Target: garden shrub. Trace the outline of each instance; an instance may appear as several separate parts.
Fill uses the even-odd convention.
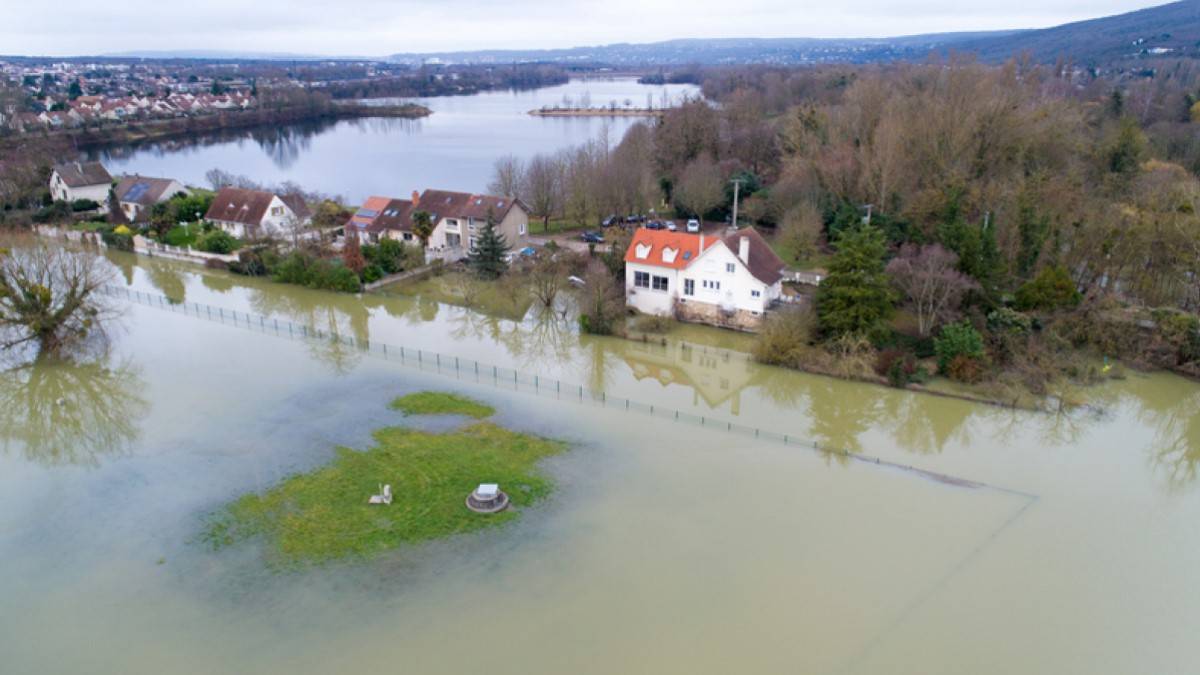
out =
[[[112,230],[106,229],[100,230],[102,241],[109,247],[116,250],[127,251],[133,251],[133,238],[128,228],[121,227],[116,230]],[[119,232],[122,228],[125,232]]]
[[[753,356],[758,362],[800,369],[808,360],[813,349],[811,345],[816,329],[816,320],[812,310],[806,308],[789,308],[770,314],[765,321],[753,349]]]
[[[198,250],[218,254],[229,254],[240,246],[237,239],[223,230],[217,229],[206,233],[197,238],[195,246]]]
[[[71,202],[71,210],[75,212],[96,211],[100,206],[98,202],[88,199],[78,199]]]
[[[369,284],[379,280],[385,275],[379,265],[372,264],[367,266],[362,273],[362,281]]]
[[[984,358],[984,348],[982,335],[966,320],[960,322],[945,325],[935,340],[935,349],[938,360],[939,371],[945,374],[950,374],[950,365],[957,357],[962,356],[979,361]]]
[[[965,354],[959,354],[950,361],[946,369],[946,374],[952,379],[960,382],[971,383],[976,383],[983,379],[984,368],[981,360]]]
[[[43,223],[60,222],[69,218],[71,211],[71,205],[64,201],[54,201],[48,205],[39,209],[33,214],[32,218],[35,223]]]
[[[1066,269],[1061,265],[1043,268],[1035,277],[1018,288],[1015,295],[1017,309],[1022,310],[1051,310],[1078,305],[1082,297]]]
[[[989,330],[996,333],[1003,333],[1020,335],[1027,334],[1032,330],[1033,324],[1032,320],[1029,316],[1008,307],[1001,307],[987,314],[987,325]]]

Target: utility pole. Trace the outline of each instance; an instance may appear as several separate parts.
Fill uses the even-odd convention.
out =
[[[734,185],[734,195],[731,226],[735,230],[739,229],[737,224],[740,184],[743,179],[734,179],[731,181]]]

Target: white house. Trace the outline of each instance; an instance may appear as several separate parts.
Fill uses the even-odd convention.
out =
[[[154,204],[167,201],[179,193],[190,194],[186,187],[177,180],[171,179],[147,177],[136,175],[122,177],[114,189],[122,211],[128,220],[135,223],[146,221]],[[183,214],[190,218],[201,214]]]
[[[628,305],[644,313],[673,316],[682,320],[750,330],[758,326],[769,306],[780,297],[785,265],[758,232],[751,227],[736,231],[722,239],[703,235],[641,228],[636,231],[626,252],[626,296]]]
[[[112,177],[100,162],[70,162],[54,166],[50,179],[50,191],[54,200],[71,202],[81,199],[88,199],[98,203],[102,211],[106,211],[109,191],[112,186]]]
[[[205,218],[238,238],[250,238],[268,236],[289,236],[296,228],[307,226],[311,221],[311,212],[301,196],[295,195],[280,196],[269,192],[229,187],[224,187],[215,196]]]

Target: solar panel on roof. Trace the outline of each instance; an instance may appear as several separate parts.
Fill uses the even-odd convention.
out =
[[[150,186],[148,183],[141,182],[137,182],[130,187],[125,196],[125,201],[139,201],[145,194],[149,190]]]

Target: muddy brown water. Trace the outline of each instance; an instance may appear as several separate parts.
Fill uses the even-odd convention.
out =
[[[421,673],[670,673],[791,672],[820,673],[1191,673],[1200,659],[1193,626],[1200,625],[1200,386],[1170,375],[1135,375],[1085,393],[1104,412],[1057,416],[1008,410],[757,366],[745,358],[745,336],[691,327],[669,335],[667,346],[578,337],[567,320],[503,319],[417,297],[337,295],[243,279],[188,266],[116,255],[121,283],[147,293],[286,320],[363,339],[485,361],[720,420],[794,434],[921,470],[903,471],[612,408],[601,408],[402,366],[326,341],[289,340],[140,304],[128,304],[110,356],[99,362],[9,370],[0,381],[0,651],[5,673],[308,673],[390,671]],[[556,495],[506,528],[395,551],[378,559],[283,573],[267,570],[254,543],[214,553],[196,539],[207,515],[233,497],[327,462],[336,444],[363,447],[379,425],[439,423],[404,419],[386,407],[392,396],[426,388],[458,391],[492,403],[507,426],[570,440],[572,451],[545,464],[558,483]]]

